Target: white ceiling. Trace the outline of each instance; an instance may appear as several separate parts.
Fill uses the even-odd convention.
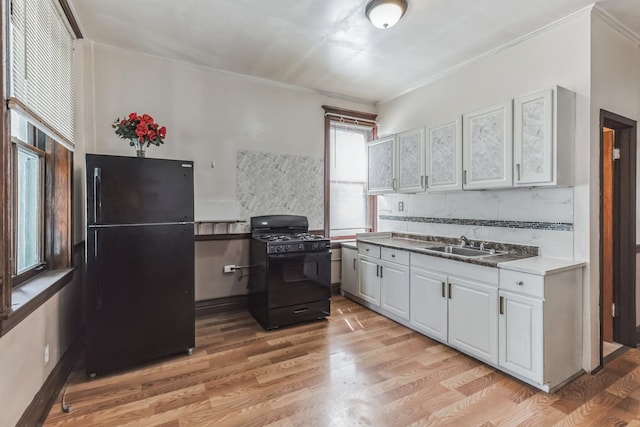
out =
[[[377,29],[364,17],[365,0],[70,0],[85,37],[97,42],[194,64],[374,102],[391,98],[427,82],[450,69],[588,6],[594,0],[409,0],[408,12],[396,26],[386,30]],[[640,0],[604,0],[599,2],[603,9],[640,35]]]

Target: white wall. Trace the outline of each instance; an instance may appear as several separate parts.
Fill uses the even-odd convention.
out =
[[[404,227],[408,230],[457,237],[461,234],[482,239],[534,244],[540,246],[543,255],[589,260],[590,208],[589,175],[590,167],[589,147],[590,137],[590,62],[591,58],[590,31],[590,11],[585,11],[520,42],[458,69],[430,84],[400,97],[378,105],[380,134],[394,133],[424,125],[437,125],[470,111],[502,102],[527,93],[559,85],[575,92],[576,120],[575,138],[576,166],[575,186],[571,188],[543,189],[523,189],[396,196],[385,196],[380,204],[380,212],[396,214],[397,200],[405,201],[405,215],[502,220],[569,222],[574,224],[574,232],[517,230],[492,227],[474,227],[398,222],[394,224],[382,223],[383,227],[395,229]],[[585,369],[592,369],[591,342],[585,342]],[[590,337],[589,320],[592,310],[586,314],[585,336]],[[585,297],[588,302],[598,298],[585,288]],[[585,283],[590,283],[589,272],[587,268]]]
[[[369,112],[375,111],[373,105],[331,97],[312,91],[140,54],[86,41],[83,46],[84,52],[85,80],[84,137],[86,141],[86,152],[133,156],[134,152],[127,142],[116,137],[111,126],[115,119],[131,112],[148,113],[168,129],[166,143],[159,147],[151,146],[147,151],[147,157],[195,160],[195,202],[236,201],[236,152],[246,150],[305,156],[317,159],[324,158],[324,120],[322,104]],[[246,293],[246,286],[238,285],[232,275],[221,276],[219,271],[224,264],[246,265],[246,251],[241,244],[225,246],[219,243],[197,242],[196,247],[196,296],[198,300]]]
[[[71,344],[80,323],[80,308],[79,302],[80,282],[76,280],[60,291],[0,339],[0,426],[12,426],[16,424],[63,354]],[[44,347],[49,344],[49,362],[44,364]]]
[[[600,110],[603,109],[637,121],[640,119],[640,49],[637,39],[633,40],[620,32],[619,26],[610,22],[596,10],[592,18],[592,83],[591,92],[592,96],[591,111],[591,140],[594,174],[592,193],[594,197],[591,207],[592,217],[599,221],[599,201],[596,197],[599,191],[600,134],[599,127]],[[590,284],[593,295],[597,295],[599,290],[599,230],[598,223],[594,219],[592,228],[591,251],[592,255],[591,272],[593,279]],[[640,193],[636,201],[636,241],[640,243]],[[636,280],[636,323],[640,323],[640,280]],[[593,337],[597,336],[599,328],[598,318],[592,319]],[[591,306],[592,313],[597,313],[599,301],[595,300]],[[640,191],[640,173],[636,173],[637,191]],[[640,158],[640,150],[637,151]]]

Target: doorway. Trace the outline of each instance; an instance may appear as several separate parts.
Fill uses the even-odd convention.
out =
[[[605,357],[622,346],[636,347],[637,343],[636,332],[636,292],[635,275],[636,219],[636,122],[632,120],[601,109],[600,119],[601,141],[601,226],[600,291],[600,337],[600,357],[601,367]]]

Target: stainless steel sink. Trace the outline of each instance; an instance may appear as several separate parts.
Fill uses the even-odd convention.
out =
[[[491,250],[483,249],[472,247],[463,247],[447,245],[445,246],[423,247],[424,250],[461,256],[462,257],[480,257],[504,254],[506,252]]]

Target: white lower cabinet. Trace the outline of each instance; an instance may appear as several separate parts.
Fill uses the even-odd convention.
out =
[[[410,278],[410,323],[415,329],[443,342],[447,342],[448,308],[448,303],[446,295],[446,290],[447,276],[419,268],[412,267]]]
[[[357,296],[377,306],[380,306],[380,283],[378,259],[373,258],[361,255],[358,256],[359,283]]]
[[[489,363],[498,364],[498,273],[496,268],[478,266],[421,255],[412,254],[411,267],[411,325],[427,335],[444,342],[464,352]],[[454,271],[459,275],[449,274]]]
[[[343,292],[347,292],[353,295],[357,295],[358,291],[358,282],[357,259],[357,250],[352,248],[344,247],[341,248],[341,289]]]
[[[569,261],[548,259],[538,260],[534,258],[504,263],[500,270],[499,368],[547,392],[554,390],[582,371],[582,263],[573,263]]]
[[[540,384],[543,382],[542,374],[543,334],[542,328],[543,322],[543,301],[538,298],[533,298],[500,290],[500,307],[499,330],[500,343],[499,350],[499,365]]]
[[[408,266],[385,261],[380,261],[381,291],[381,307],[399,316],[404,319],[409,319],[410,304],[409,285],[409,268]]]
[[[409,303],[410,299],[409,290],[409,252],[387,248],[373,248],[369,245],[359,245],[358,252],[359,287],[356,296],[402,319],[409,320]]]
[[[465,279],[449,276],[449,331],[448,342],[455,347],[482,360],[492,363],[498,363],[498,291],[497,286],[491,286]]]

